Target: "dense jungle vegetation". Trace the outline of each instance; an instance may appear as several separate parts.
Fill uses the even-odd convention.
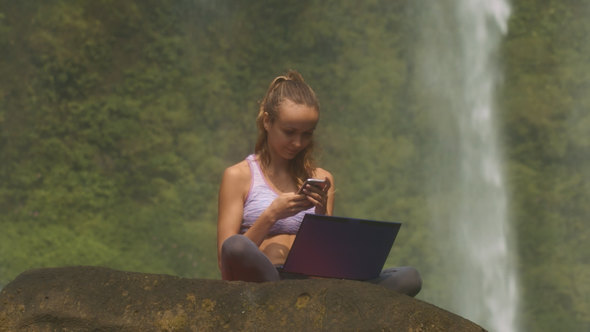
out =
[[[408,0],[388,1],[259,1],[149,0],[137,1],[87,0],[0,1],[0,288],[28,268],[70,265],[99,265],[119,269],[201,278],[218,278],[215,236],[218,181],[224,168],[241,160],[253,150],[257,104],[272,78],[291,68],[299,70],[319,95],[323,112],[317,133],[319,162],[334,174],[337,188],[336,215],[404,221],[404,227],[390,258],[392,264],[410,264],[422,271],[425,287],[418,297],[445,308],[445,298],[430,291],[440,281],[428,271],[445,260],[433,254],[426,188],[429,178],[432,121],[415,106],[422,87],[414,85],[415,9]],[[523,331],[590,331],[590,163],[590,3],[582,0],[513,0],[508,33],[501,46],[504,79],[499,94],[501,134],[511,200],[511,222],[515,231],[522,301],[520,311]]]

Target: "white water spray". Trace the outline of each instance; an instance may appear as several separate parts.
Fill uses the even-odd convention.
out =
[[[517,331],[518,291],[508,212],[508,200],[502,165],[502,152],[498,144],[496,118],[495,89],[500,78],[497,58],[497,50],[502,37],[506,33],[510,9],[506,0],[441,0],[437,1],[419,1],[416,9],[420,14],[416,64],[419,86],[423,88],[420,103],[434,121],[433,165],[429,166],[433,228],[441,242],[437,252],[441,254],[439,267],[434,270],[441,282],[438,304],[493,331]]]

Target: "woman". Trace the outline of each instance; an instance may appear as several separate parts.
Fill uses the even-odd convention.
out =
[[[279,281],[282,277],[274,266],[283,264],[292,245],[297,231],[305,213],[332,215],[334,203],[334,180],[330,172],[315,166],[312,158],[313,134],[319,119],[319,103],[313,90],[304,81],[301,74],[290,70],[286,75],[275,78],[271,83],[261,103],[257,119],[258,135],[254,154],[249,156],[243,161],[226,169],[223,176],[219,194],[218,231],[218,262],[223,280],[264,281]],[[416,269],[406,267],[386,270],[374,283],[414,296],[420,289],[421,281]],[[301,193],[296,193],[306,178],[323,178],[327,182],[323,188],[307,185]]]

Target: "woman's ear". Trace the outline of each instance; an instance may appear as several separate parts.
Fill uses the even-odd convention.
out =
[[[263,125],[265,130],[268,131],[270,130],[271,125],[271,121],[270,116],[268,112],[264,112],[263,117]]]

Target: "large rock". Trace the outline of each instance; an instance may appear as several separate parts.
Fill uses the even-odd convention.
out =
[[[0,294],[0,331],[226,331],[246,330],[269,331],[338,331],[357,330],[402,331],[483,331],[482,328],[467,320],[429,304],[388,290],[376,285],[356,281],[311,279],[263,283],[229,282],[217,280],[188,279],[164,275],[123,272],[99,267],[68,267],[32,270],[22,274],[4,288]]]

